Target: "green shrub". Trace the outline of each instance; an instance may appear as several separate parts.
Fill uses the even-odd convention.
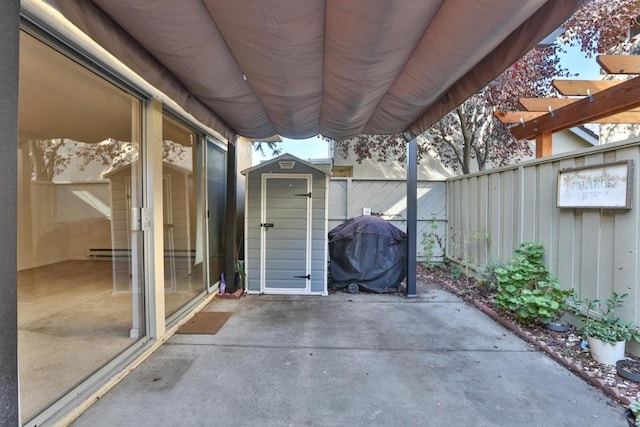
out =
[[[451,264],[448,266],[449,272],[449,277],[456,279],[461,277],[463,275],[463,271],[461,267],[456,264]]]
[[[435,213],[432,213],[429,222],[429,227],[431,231],[422,233],[422,240],[424,259],[425,257],[424,265],[428,268],[432,268],[436,265],[433,260],[435,256],[436,250],[441,251],[443,247],[442,238],[438,234],[438,230],[439,226],[437,217]]]
[[[491,258],[481,268],[477,270],[476,275],[476,281],[479,286],[484,289],[490,292],[494,292],[497,288],[498,284],[498,280],[496,270],[500,269],[505,267],[504,263],[500,260]]]
[[[548,323],[558,317],[566,309],[566,300],[573,294],[573,290],[564,290],[555,276],[551,274],[543,263],[544,253],[543,245],[535,242],[524,242],[516,249],[514,258],[504,268],[495,268],[497,283],[496,304],[500,307],[513,313],[518,321],[525,323],[537,322],[542,323]]]

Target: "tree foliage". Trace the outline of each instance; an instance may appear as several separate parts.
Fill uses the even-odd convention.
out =
[[[557,95],[551,84],[553,79],[571,77],[569,71],[560,65],[560,54],[565,52],[565,46],[579,46],[588,58],[597,53],[605,53],[615,46],[624,46],[627,42],[629,27],[639,27],[636,18],[638,11],[637,0],[591,0],[578,9],[565,23],[563,35],[550,46],[534,48],[486,86],[444,117],[430,129],[418,137],[418,158],[432,152],[446,165],[459,172],[468,173],[472,171],[472,160],[480,171],[490,165],[496,167],[516,162],[532,153],[527,141],[515,139],[504,125],[492,116],[495,110],[519,110],[518,99],[524,97],[548,97]],[[384,161],[392,159],[404,161],[406,141],[402,135],[381,136],[361,135],[348,140],[336,141],[336,147],[346,156],[351,149],[358,161],[369,158]]]

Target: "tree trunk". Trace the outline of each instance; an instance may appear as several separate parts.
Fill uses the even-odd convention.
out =
[[[459,118],[461,127],[461,132],[463,137],[462,158],[462,170],[463,174],[469,174],[470,172],[471,151],[472,147],[472,132],[468,125],[467,121],[465,119],[464,114],[460,107],[456,108],[456,112]]]

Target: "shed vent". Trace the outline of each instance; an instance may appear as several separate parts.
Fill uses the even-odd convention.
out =
[[[287,170],[293,169],[295,164],[295,161],[286,161],[282,160],[284,161],[279,161],[279,165],[280,169]]]

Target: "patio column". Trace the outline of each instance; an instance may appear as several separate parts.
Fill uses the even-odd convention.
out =
[[[234,282],[236,243],[236,231],[237,215],[236,211],[237,173],[237,156],[236,141],[228,143],[227,162],[227,192],[225,218],[225,249],[226,247],[225,265],[226,293],[232,293],[236,290]]]
[[[3,30],[3,36],[0,40],[0,91],[0,143],[3,149],[3,154],[0,158],[0,201],[0,232],[3,236],[2,240],[0,262],[0,356],[0,426],[16,426],[20,425],[18,383],[17,322],[17,257],[16,253],[17,205],[17,166],[18,90],[19,9],[19,0],[5,0],[0,3],[0,26]]]
[[[417,266],[417,139],[414,138],[407,142],[407,193],[406,197],[407,201],[407,264],[406,295],[409,298],[417,298],[416,284]]]

